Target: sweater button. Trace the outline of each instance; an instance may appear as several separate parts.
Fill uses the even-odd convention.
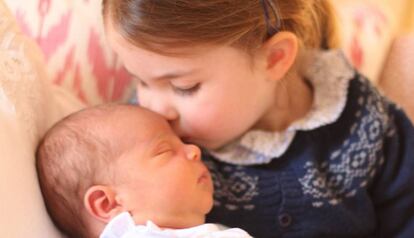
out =
[[[292,221],[292,219],[291,215],[287,214],[288,213],[284,213],[278,216],[279,225],[284,228],[285,228],[291,225]]]

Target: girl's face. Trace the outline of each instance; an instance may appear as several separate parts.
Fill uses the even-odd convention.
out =
[[[122,38],[115,30],[109,27],[107,31],[111,45],[123,62],[127,70],[137,79],[139,104],[164,116],[170,123],[176,133],[184,140],[211,149],[219,148],[240,136],[246,131],[257,123],[266,113],[274,103],[275,81],[267,78],[265,73],[266,69],[266,61],[259,58],[253,61],[246,53],[231,47],[187,48],[190,53],[183,56],[166,56],[136,47]]]

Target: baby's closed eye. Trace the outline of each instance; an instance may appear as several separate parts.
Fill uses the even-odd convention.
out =
[[[172,145],[170,143],[164,142],[162,143],[160,143],[156,148],[154,154],[154,156],[169,155],[174,153],[174,149]]]

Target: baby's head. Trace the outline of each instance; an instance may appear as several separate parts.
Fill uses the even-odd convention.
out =
[[[59,122],[49,130],[39,145],[37,156],[37,168],[41,188],[49,214],[60,229],[72,237],[97,237],[109,220],[121,212],[128,211],[132,216],[136,224],[144,224],[148,219],[161,227],[182,228],[203,224],[205,215],[211,210],[213,186],[208,171],[200,159],[200,150],[194,145],[185,144],[175,135],[166,121],[160,116],[143,108],[127,105],[106,105],[86,109],[71,115]]]

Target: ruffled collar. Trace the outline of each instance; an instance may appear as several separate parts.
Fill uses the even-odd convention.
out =
[[[220,161],[238,165],[253,165],[269,163],[273,158],[278,158],[284,154],[292,142],[295,136],[297,131],[303,131],[312,130],[325,125],[333,123],[338,119],[345,107],[349,82],[355,76],[355,69],[349,64],[341,50],[327,51],[308,52],[306,56],[307,62],[303,75],[312,84],[314,92],[313,99],[313,104],[307,115],[303,118],[293,123],[284,132],[272,132],[260,130],[250,130],[239,139],[229,144],[218,150],[209,152]]]

